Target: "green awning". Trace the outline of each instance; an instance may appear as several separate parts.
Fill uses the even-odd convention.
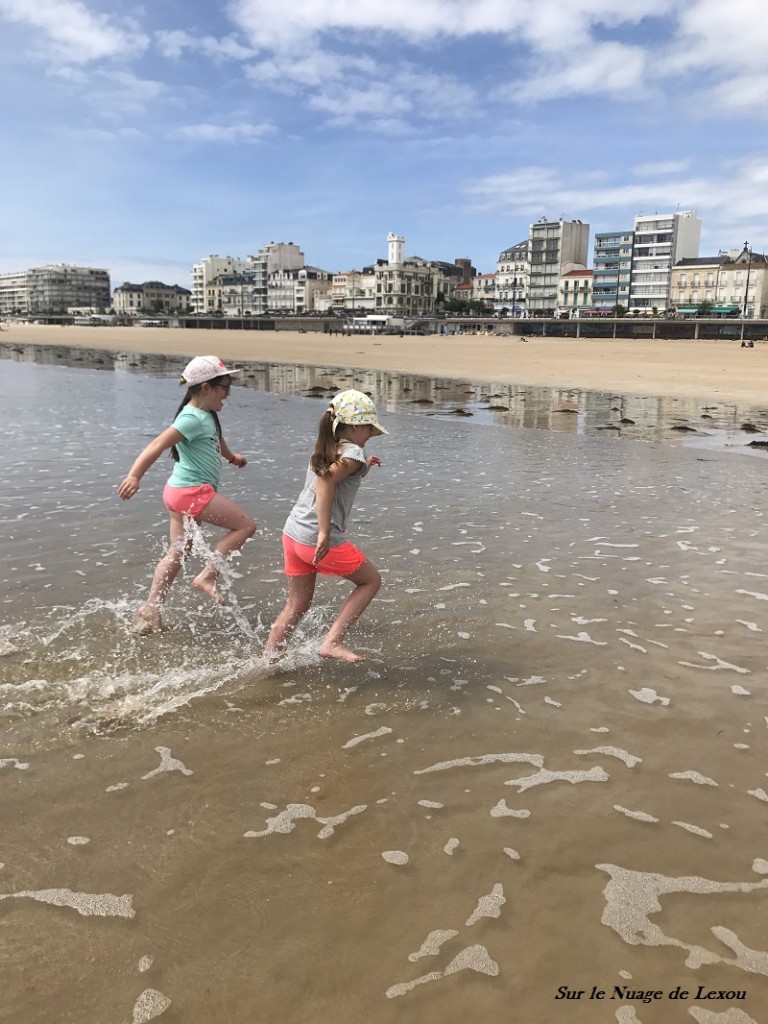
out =
[[[683,306],[677,308],[677,314],[690,315],[698,314],[704,316],[718,314],[731,314],[739,312],[741,306],[734,304],[713,305],[709,310],[702,311],[700,306]]]

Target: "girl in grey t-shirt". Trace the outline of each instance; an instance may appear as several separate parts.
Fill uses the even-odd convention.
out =
[[[336,395],[320,421],[317,441],[309,465],[304,487],[285,524],[283,532],[284,572],[288,579],[288,600],[272,627],[265,649],[267,655],[273,657],[279,654],[312,602],[317,575],[344,576],[356,586],[343,604],[320,648],[320,656],[353,662],[364,661],[363,657],[346,647],[343,641],[347,632],[370,603],[381,585],[381,578],[375,566],[346,537],[346,526],[361,481],[371,467],[382,465],[378,456],[365,456],[364,446],[371,437],[389,433],[379,424],[373,400],[360,391],[349,389]]]

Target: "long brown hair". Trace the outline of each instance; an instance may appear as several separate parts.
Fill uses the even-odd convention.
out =
[[[174,421],[179,414],[190,401],[194,397],[201,392],[202,384],[193,385],[188,387],[186,394],[176,411],[173,417]],[[221,438],[222,432],[220,422],[216,412],[211,411],[218,437]],[[179,461],[180,456],[176,445],[173,445],[170,450],[170,456],[175,462]],[[218,377],[204,383],[212,385],[222,378]]]
[[[333,427],[334,413],[331,408],[324,412],[319,421],[318,434],[314,450],[310,458],[310,465],[315,474],[321,477],[327,476],[330,470],[331,465],[338,460],[338,443]]]

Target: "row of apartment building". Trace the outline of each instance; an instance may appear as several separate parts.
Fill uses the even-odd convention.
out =
[[[468,260],[457,260],[453,263],[404,256],[405,239],[390,232],[387,239],[388,257],[362,269],[337,274],[305,263],[303,251],[293,243],[268,243],[255,255],[243,259],[211,255],[193,266],[192,309],[199,314],[234,316],[291,313],[325,312],[335,309],[376,311],[404,317],[430,314],[442,299],[449,297],[458,286],[469,282],[474,271]]]
[[[608,314],[620,309],[645,313],[710,304],[718,313],[739,313],[751,319],[768,315],[768,277],[765,257],[748,249],[723,251],[711,258],[699,256],[701,222],[694,210],[636,216],[632,229],[595,234],[592,267],[588,268],[590,226],[580,220],[539,221],[529,227],[528,238],[502,251],[494,273],[478,274],[466,258],[449,263],[404,256],[405,239],[392,233],[387,237],[388,258],[365,268],[338,274],[305,265],[302,251],[292,243],[272,243],[245,261],[212,256],[194,265],[192,307],[196,313],[231,315],[361,309],[402,317],[430,316],[447,300],[455,298],[479,300],[486,308],[516,316],[578,315],[582,311]]]
[[[430,316],[451,298],[479,300],[485,308],[518,316],[579,315],[581,311],[610,314],[619,308],[642,313],[695,310],[704,302],[720,313],[738,313],[752,319],[768,315],[768,266],[765,255],[752,252],[747,243],[742,250],[720,251],[715,257],[699,257],[701,222],[694,210],[637,216],[632,229],[595,234],[591,269],[587,267],[590,229],[582,220],[539,221],[530,225],[527,238],[503,250],[492,273],[478,274],[468,258],[448,262],[405,256],[405,239],[391,232],[387,238],[387,257],[359,270],[336,273],[306,264],[303,251],[294,242],[265,244],[254,257],[238,258],[210,255],[192,267],[192,290],[155,281],[120,285],[111,295],[108,270],[60,265],[33,268],[22,273],[0,275],[0,314],[60,313],[75,309],[113,310],[119,314],[188,313],[222,316],[250,316],[362,310],[404,318]]]
[[[74,308],[107,309],[111,304],[110,272],[105,269],[58,264],[36,267],[20,272],[0,275],[0,315],[39,313],[62,313]]]

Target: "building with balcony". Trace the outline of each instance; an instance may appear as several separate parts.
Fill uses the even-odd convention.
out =
[[[528,243],[526,239],[502,251],[499,256],[495,276],[495,302],[498,310],[507,309],[511,316],[524,316],[527,307],[530,267],[528,263]]]
[[[558,287],[558,310],[561,316],[579,317],[580,311],[593,308],[593,271],[589,269],[579,269],[566,272],[561,278]]]
[[[548,316],[554,313],[558,305],[558,291],[561,278],[570,270],[585,269],[588,255],[589,225],[579,220],[566,221],[562,219],[553,222],[543,219],[529,227],[527,260],[529,267],[528,314],[532,316]]]
[[[305,266],[298,268],[277,269],[268,274],[267,289],[267,310],[274,313],[283,313],[300,314],[315,311],[314,297],[316,292],[323,296],[329,289],[332,273],[316,267]]]
[[[211,286],[215,280],[225,277],[231,280],[242,274],[244,269],[244,263],[243,259],[225,256],[212,255],[194,264],[192,270],[192,308],[194,313],[201,315],[222,311],[220,289]]]
[[[375,309],[376,277],[374,270],[370,267],[361,271],[351,270],[333,275],[330,290],[330,305],[335,308],[352,309]]]
[[[0,274],[0,315],[19,315],[27,314],[29,310],[27,283],[27,271],[21,272]]]
[[[702,306],[714,316],[732,315],[750,319],[762,319],[768,315],[768,256],[753,252],[746,243],[743,249],[720,252],[717,256],[682,259],[672,268],[670,280],[670,303],[680,315],[695,315]]]
[[[472,294],[471,296],[473,300],[482,302],[485,307],[490,310],[495,309],[495,288],[496,276],[494,272],[489,273],[482,273],[476,274],[472,281]]]
[[[424,259],[416,256],[406,258],[404,254],[405,238],[389,233],[388,238],[388,260],[378,260],[373,269],[375,276],[375,313],[399,317],[414,317],[432,315],[440,298],[449,298],[457,285],[463,281],[467,274],[467,260],[458,260],[454,263]]]
[[[626,311],[629,307],[630,285],[632,261],[633,231],[620,231],[618,232],[600,232],[595,234],[593,254],[593,271],[592,304],[595,309],[606,312],[614,312],[617,306],[622,306]]]
[[[89,308],[103,312],[110,308],[111,292],[109,271],[105,269],[60,264],[30,268],[23,272],[0,275],[0,313],[28,315],[43,314],[66,314],[70,308]]]
[[[192,291],[177,285],[167,285],[155,280],[141,284],[133,284],[126,282],[114,289],[112,297],[112,306],[117,314],[134,315],[152,313],[187,313],[191,308]]]
[[[701,222],[694,210],[666,214],[643,215],[635,217],[632,253],[629,308],[633,310],[665,310],[670,304],[671,269],[682,259],[696,258],[699,253]]]
[[[304,266],[304,255],[300,248],[292,242],[284,243],[271,242],[261,247],[258,253],[245,259],[228,257],[211,256],[193,266],[193,308],[196,313],[231,316],[260,315],[266,314],[269,308],[268,283],[270,275],[278,271],[298,269]]]

